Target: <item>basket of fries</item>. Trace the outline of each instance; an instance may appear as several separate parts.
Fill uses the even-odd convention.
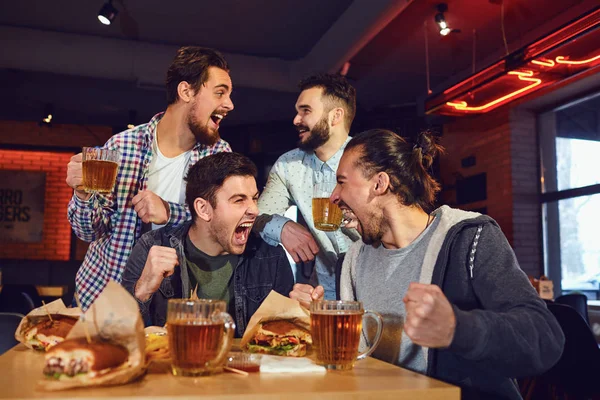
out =
[[[147,366],[151,366],[153,364],[163,364],[168,366],[171,360],[169,350],[168,336],[166,328],[153,326],[145,328],[145,337],[146,339],[145,350]],[[156,368],[152,368],[153,371]]]

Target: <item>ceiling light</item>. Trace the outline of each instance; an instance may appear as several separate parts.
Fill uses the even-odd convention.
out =
[[[128,122],[127,127],[128,129],[132,129],[136,127],[137,114],[136,110],[129,110]]]
[[[40,121],[40,125],[44,125],[51,126],[53,117],[53,106],[50,104],[46,104],[43,115],[42,116],[42,120]]]
[[[117,15],[118,11],[113,5],[111,0],[109,0],[103,5],[98,14],[98,18],[101,23],[105,25],[110,25]]]
[[[436,8],[438,12],[435,16],[435,21],[438,26],[439,26],[440,32],[441,35],[444,36],[448,35],[451,31],[445,19],[444,13],[448,10],[447,4],[445,3],[440,3],[442,4],[438,4]]]

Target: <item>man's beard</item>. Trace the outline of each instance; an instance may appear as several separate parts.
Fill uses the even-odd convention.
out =
[[[379,218],[374,215],[367,219],[369,220],[365,226],[359,219],[358,222],[360,225],[360,230],[362,234],[362,240],[365,244],[370,245],[377,247],[381,242],[383,235],[382,222],[382,218]]]
[[[298,144],[297,144],[300,149],[307,151],[316,149],[321,146],[327,142],[330,136],[330,129],[328,123],[327,116],[325,116],[311,129],[308,137],[305,141],[299,140]]]
[[[206,124],[202,125],[196,118],[196,106],[195,102],[192,106],[188,115],[187,121],[188,127],[195,137],[197,142],[203,145],[210,146],[216,144],[220,140],[220,136],[218,130],[212,133]]]

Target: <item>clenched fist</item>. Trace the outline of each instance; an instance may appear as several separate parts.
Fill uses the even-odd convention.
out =
[[[168,220],[169,216],[169,207],[167,202],[151,191],[146,190],[144,191],[140,191],[132,200],[135,210],[139,218],[145,223],[165,224]]]
[[[296,263],[309,261],[314,259],[314,256],[319,252],[319,248],[315,240],[309,231],[303,226],[293,221],[289,221],[284,224],[281,234],[281,243],[290,254]]]
[[[82,200],[88,200],[91,194],[83,191],[82,161],[82,152],[71,157],[70,161],[67,167],[67,175],[66,182],[69,186],[73,188],[76,196]]]
[[[290,298],[298,301],[302,306],[306,308],[310,308],[310,303],[315,300],[322,300],[324,296],[324,289],[321,285],[314,288],[310,285],[306,284],[300,284],[298,283],[293,286],[293,291],[288,294]]]
[[[423,346],[433,348],[444,348],[450,346],[454,336],[456,324],[456,318],[452,307],[446,297],[438,286],[429,284],[411,283],[407,292],[403,300],[406,308],[406,317],[404,326],[404,330],[413,343]]]
[[[147,301],[158,289],[164,278],[169,276],[174,273],[175,266],[179,264],[177,254],[175,248],[160,246],[152,246],[148,254],[147,260],[141,275],[135,286],[134,292],[136,298],[143,302]]]

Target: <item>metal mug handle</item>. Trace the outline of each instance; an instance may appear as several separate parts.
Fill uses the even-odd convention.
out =
[[[383,325],[383,321],[382,317],[379,313],[369,310],[365,310],[363,315],[363,319],[369,316],[375,320],[377,324],[377,329],[373,343],[370,345],[366,351],[358,355],[357,360],[361,360],[371,355],[378,345],[381,339],[382,335]]]
[[[209,362],[208,364],[210,368],[214,368],[219,367],[225,364],[225,359],[231,348],[234,334],[236,326],[230,314],[225,312],[221,312],[217,314],[224,323],[225,332],[225,336],[218,354],[216,358]]]

